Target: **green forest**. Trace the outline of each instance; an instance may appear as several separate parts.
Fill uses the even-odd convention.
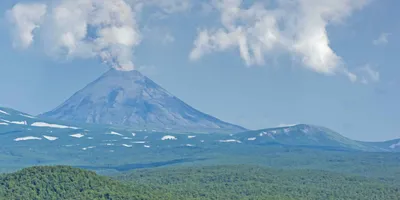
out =
[[[95,172],[64,166],[47,166],[27,168],[14,173],[1,175],[0,180],[0,198],[6,200],[21,199],[19,200],[60,199],[83,200],[92,199],[123,200],[147,199],[151,200],[164,199],[176,200],[183,199],[254,199],[277,200],[318,200],[322,199],[347,200],[387,200],[395,200],[400,199],[399,183],[386,179],[373,179],[351,175],[346,175],[330,172],[311,170],[280,170],[257,166],[237,165],[222,165],[218,166],[175,167],[135,170],[111,177],[99,176]]]

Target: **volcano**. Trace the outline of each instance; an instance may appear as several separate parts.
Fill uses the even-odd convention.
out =
[[[228,132],[232,133],[246,130],[245,128],[222,121],[214,117],[199,111],[188,105],[136,70],[130,71],[120,71],[112,69],[105,73],[99,78],[74,94],[70,98],[53,110],[39,115],[43,117],[66,121],[129,127],[160,131],[161,130],[196,132]]]

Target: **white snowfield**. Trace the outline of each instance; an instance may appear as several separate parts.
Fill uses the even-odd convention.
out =
[[[251,137],[253,138],[248,138],[249,141],[253,141],[256,140],[256,137]]]
[[[4,122],[0,122],[0,125],[9,125],[9,124]]]
[[[188,136],[188,139],[192,139],[196,137],[197,136]]]
[[[112,135],[123,136],[123,135],[114,131],[112,131],[106,134]]]
[[[131,140],[132,138],[127,137],[123,137],[122,139],[127,140]]]
[[[76,133],[78,134],[74,134],[70,135],[71,137],[80,138],[84,137],[84,135],[80,133]]]
[[[10,115],[8,112],[1,110],[0,109],[0,113],[7,115]]]
[[[38,127],[44,127],[53,128],[68,129],[78,129],[80,128],[74,127],[63,125],[55,124],[51,124],[44,122],[35,122],[31,124],[31,126]]]
[[[130,148],[132,147],[132,145],[124,144],[122,144],[122,146]]]
[[[31,136],[26,136],[28,137],[23,137],[14,139],[14,141],[20,141],[35,140],[42,140],[42,138]]]
[[[160,139],[163,140],[176,140],[178,139],[174,136],[168,135],[165,136]]]
[[[59,138],[51,136],[43,135],[44,138],[50,141],[54,141],[58,139]]]
[[[232,139],[228,139],[230,140],[219,140],[219,142],[224,143],[241,143],[241,141]]]
[[[150,148],[150,146],[148,145],[144,145],[145,148]]]
[[[11,124],[23,125],[27,125],[27,122],[25,121],[10,121],[2,119],[0,119],[1,121]]]

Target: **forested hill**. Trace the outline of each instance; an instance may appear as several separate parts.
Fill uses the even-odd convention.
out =
[[[82,200],[107,199],[119,200],[142,199],[161,199],[161,195],[160,195],[148,188],[132,187],[109,178],[101,176],[89,171],[63,166],[58,166],[54,167],[37,167],[27,168],[12,174],[3,175],[0,179],[0,199],[9,200],[48,200]]]
[[[101,176],[89,171],[63,166],[53,167],[35,167],[24,169],[15,173],[0,176],[0,198],[6,200],[45,200],[49,199],[59,200],[63,199],[74,200],[102,199],[107,200],[133,200],[137,199],[144,200],[165,200],[236,199],[290,200],[318,200],[322,199],[333,200],[395,200],[400,199],[400,191],[396,183],[384,182],[377,180],[320,171],[306,170],[280,170],[250,166],[225,166],[164,168],[143,170],[137,170],[111,178]]]

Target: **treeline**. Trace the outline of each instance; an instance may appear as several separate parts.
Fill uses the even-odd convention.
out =
[[[378,200],[386,199],[395,200],[400,199],[400,189],[394,184],[389,184],[377,180],[312,170],[279,170],[260,167],[240,165],[236,166],[185,167],[164,168],[133,171],[110,178],[101,176],[89,171],[64,166],[27,168],[15,173],[0,176],[0,199],[9,200],[43,200],[51,199],[58,200],[62,199],[81,200],[97,199],[112,200],[133,200],[137,199],[144,200],[159,200],[230,199],[296,200],[319,200],[323,199],[332,200]]]

